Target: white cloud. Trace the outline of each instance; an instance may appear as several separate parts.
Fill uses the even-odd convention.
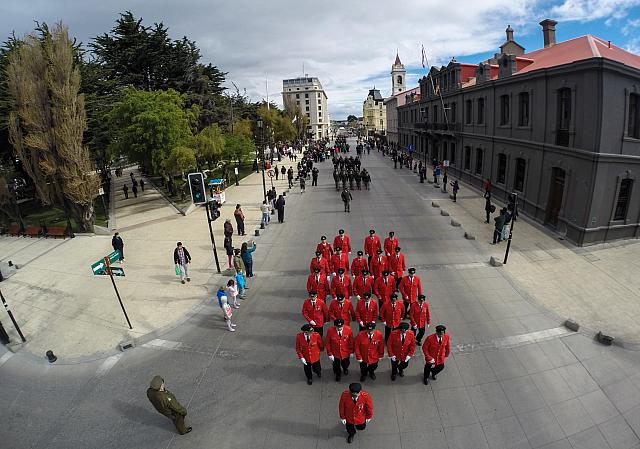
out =
[[[612,20],[621,19],[627,16],[631,8],[640,5],[640,0],[565,0],[562,4],[551,7],[551,15],[557,20],[562,20],[567,21],[571,20],[584,21],[591,21],[606,18],[609,26],[612,22]]]

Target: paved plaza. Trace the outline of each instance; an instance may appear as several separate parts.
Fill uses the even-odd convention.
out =
[[[96,329],[95,345],[87,343],[84,351],[65,350],[76,361],[86,353],[105,352],[77,363],[67,363],[63,356],[54,366],[26,354],[37,354],[46,346],[0,353],[0,401],[8,412],[0,429],[1,448],[247,448],[348,447],[337,410],[339,394],[358,378],[356,366],[336,384],[326,355],[321,356],[324,375],[308,387],[294,349],[295,336],[303,322],[301,312],[309,263],[321,235],[331,238],[343,227],[358,250],[370,227],[382,237],[394,229],[409,265],[416,267],[429,301],[433,324],[445,323],[454,348],[443,372],[428,387],[422,384],[423,356],[418,349],[404,377],[391,382],[389,358],[381,360],[376,381],[367,380],[362,385],[374,398],[374,419],[349,447],[378,448],[518,449],[523,448],[640,449],[640,353],[620,347],[599,345],[590,335],[597,322],[581,333],[572,333],[561,325],[569,310],[554,307],[534,296],[536,282],[521,277],[526,239],[516,244],[508,265],[497,269],[487,264],[493,249],[487,245],[490,232],[475,222],[474,206],[465,206],[465,197],[477,202],[478,194],[464,189],[456,206],[430,184],[420,184],[410,170],[395,170],[389,160],[374,152],[362,159],[372,178],[371,191],[354,191],[350,214],[346,214],[332,180],[330,162],[321,163],[319,185],[301,193],[297,186],[288,192],[284,224],[271,223],[257,240],[258,248],[254,255],[255,277],[237,313],[237,333],[228,332],[213,295],[223,278],[214,274],[208,233],[200,210],[183,218],[159,199],[153,217],[138,221],[134,209],[116,219],[125,241],[127,279],[121,280],[136,328],[155,333],[133,349],[120,353],[113,348],[125,333],[109,333],[90,321],[85,327]],[[144,394],[150,380],[158,373],[188,410],[187,421],[195,430],[179,437],[169,421],[154,411]],[[170,251],[178,240],[183,240],[194,257],[194,282],[183,287],[171,274]],[[228,191],[232,202],[242,202],[251,222],[246,232],[255,230],[262,181],[255,174],[243,181],[247,190]],[[79,268],[111,247],[108,237],[80,237],[68,242],[47,242],[54,253],[83,240],[92,253],[80,260],[69,257],[68,265]],[[18,273],[3,284],[3,290],[36,288]],[[117,303],[105,290],[95,294],[114,306],[113,321],[121,320]],[[92,340],[91,333],[69,333],[59,337]],[[516,225],[527,233],[545,234],[520,220]],[[465,240],[464,229],[476,233],[476,240]],[[450,218],[455,216],[464,226],[451,227]],[[630,251],[628,247],[613,247],[601,251]],[[97,337],[103,333],[112,339],[105,345]],[[440,214],[443,207],[452,214],[448,218]],[[40,288],[51,288],[53,277]],[[605,324],[615,323],[613,314]]]

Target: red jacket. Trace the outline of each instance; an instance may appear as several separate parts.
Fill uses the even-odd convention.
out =
[[[331,274],[329,266],[328,258],[322,257],[321,258],[319,262],[317,257],[315,257],[311,259],[310,266],[310,273],[315,273],[315,268],[320,268],[321,272],[327,276]]]
[[[431,322],[430,317],[429,305],[427,301],[424,301],[421,308],[418,303],[412,305],[409,312],[411,325],[412,327],[423,328]]]
[[[338,293],[342,293],[345,298],[349,298],[351,294],[351,281],[349,275],[344,274],[341,282],[339,275],[334,276],[331,282],[331,294],[334,299],[336,298]]]
[[[341,247],[343,253],[347,254],[351,252],[351,247],[350,238],[345,234],[343,234],[343,238],[342,239],[340,235],[337,235],[334,239],[333,246],[334,252],[337,247]]]
[[[382,277],[382,271],[388,269],[387,257],[383,255],[377,256],[377,255],[372,258],[371,263],[371,273],[375,278]]]
[[[341,307],[340,303],[336,300],[331,302],[329,309],[329,315],[331,320],[334,320],[338,318],[342,318],[344,320],[345,326],[349,326],[352,319],[355,320],[356,316],[353,306],[350,300],[346,296]]]
[[[356,314],[356,322],[364,324],[371,322],[375,322],[378,318],[379,312],[377,303],[374,299],[370,299],[368,308],[364,299],[362,299],[357,302],[355,314]]]
[[[346,359],[354,352],[355,344],[355,340],[351,329],[347,324],[343,328],[341,337],[339,337],[336,327],[331,327],[327,330],[326,341],[326,351],[328,356],[333,356],[339,359]]]
[[[394,236],[393,239],[389,238],[390,237],[385,238],[383,247],[384,251],[384,253],[388,256],[392,255],[391,256],[395,254],[395,249],[398,245],[399,247],[398,238]]]
[[[405,312],[405,308],[403,302],[396,300],[395,303],[395,309],[392,305],[391,301],[385,303],[382,307],[380,311],[380,315],[385,325],[393,329],[397,328],[401,321],[403,317]]]
[[[401,252],[397,254],[393,253],[390,257],[387,258],[389,267],[389,271],[393,274],[396,279],[401,279],[406,268],[405,258],[404,254]]]
[[[330,286],[326,276],[324,273],[321,272],[317,274],[319,278],[317,281],[315,272],[308,276],[307,285],[307,290],[310,294],[314,290],[317,294],[318,298],[324,300],[326,296],[330,291]]]
[[[324,245],[322,242],[318,243],[316,248],[316,252],[321,252],[323,257],[329,260],[332,255],[333,255],[333,251],[330,244],[325,241]]]
[[[304,358],[309,363],[314,363],[319,361],[321,351],[324,351],[324,343],[322,338],[317,332],[313,332],[308,343],[306,340],[304,332],[299,332],[296,337],[296,351],[299,359]]]
[[[406,356],[414,357],[416,345],[415,337],[413,331],[409,330],[405,333],[404,343],[402,343],[401,334],[400,330],[397,329],[392,331],[387,342],[387,353],[389,357],[395,356],[398,362],[404,362]]]
[[[384,353],[384,339],[380,331],[374,329],[371,341],[369,338],[368,332],[364,331],[360,332],[356,337],[355,346],[356,360],[364,362],[368,364],[372,364],[377,363],[379,359],[383,357]]]
[[[426,363],[439,365],[444,364],[446,357],[448,357],[450,353],[450,339],[448,334],[443,334],[442,339],[442,343],[438,343],[437,333],[435,333],[428,336],[425,340],[422,346],[422,350],[425,357],[425,361]]]
[[[361,258],[355,257],[357,258],[354,258],[351,264],[351,271],[354,276],[360,276],[363,269],[369,269],[367,259],[363,257]]]
[[[422,294],[422,290],[421,281],[419,277],[413,274],[413,280],[411,280],[409,275],[403,277],[400,283],[398,288],[402,295],[403,299],[408,298],[410,303],[412,304],[417,301],[417,296]]]
[[[374,235],[373,240],[370,235],[366,237],[364,241],[364,253],[369,256],[375,257],[378,249],[381,249],[380,238],[376,235]]]
[[[374,286],[375,282],[374,278],[370,275],[367,275],[367,277],[359,276],[356,277],[353,284],[353,294],[361,298],[367,292],[374,294],[375,290]]]
[[[395,279],[391,276],[387,276],[385,285],[385,278],[383,277],[376,278],[374,292],[378,298],[381,306],[389,302],[390,295],[394,292],[395,288]]]
[[[373,415],[373,406],[371,396],[365,391],[362,389],[355,403],[354,402],[351,393],[347,390],[342,393],[339,403],[339,412],[340,418],[345,420],[350,424],[357,425],[366,423],[366,419],[372,419]]]
[[[337,253],[332,256],[330,266],[332,273],[337,273],[339,268],[343,268],[348,276],[349,270],[349,259],[347,253],[342,252],[339,256]]]
[[[323,300],[317,298],[315,302],[315,307],[312,303],[311,299],[306,299],[303,304],[302,310],[302,314],[306,321],[310,324],[313,320],[316,324],[311,326],[318,327],[322,327],[329,317],[329,313],[326,305]]]

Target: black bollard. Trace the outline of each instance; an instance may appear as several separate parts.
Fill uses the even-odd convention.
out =
[[[57,358],[54,354],[52,350],[48,350],[46,353],[46,357],[47,357],[49,362],[52,363],[54,363],[57,359]]]

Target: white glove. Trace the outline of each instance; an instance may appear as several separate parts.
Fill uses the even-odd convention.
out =
[[[346,425],[346,419],[341,419],[341,423],[344,425]]]
[[[366,424],[368,424],[371,420],[372,419],[366,419]]]
[[[310,325],[315,327],[316,326],[316,322],[312,320],[309,322]]]
[[[413,332],[417,331],[417,326],[413,326],[412,329],[415,331]]]
[[[409,361],[411,358],[411,356],[406,356],[404,361],[405,363],[409,362]]]
[[[383,321],[383,323],[386,327],[387,325],[387,323]]]
[[[390,356],[391,361],[395,362],[396,360],[396,356],[392,356],[391,358]]]
[[[430,326],[430,324],[426,324],[426,328],[429,328]]]
[[[307,365],[307,360],[306,362],[305,358],[300,358],[300,361],[304,364],[302,365]]]
[[[356,295],[357,300],[360,300],[362,298],[358,295]]]
[[[352,353],[348,356],[351,358],[355,357],[354,356],[354,354]]]
[[[364,325],[363,321],[361,321],[359,322],[360,326],[364,327]]]
[[[329,358],[332,362],[336,359],[335,358],[333,355],[330,355]]]
[[[356,361],[359,363],[362,363],[362,360],[361,359]]]
[[[332,276],[336,276],[336,272],[334,272],[333,271]]]

